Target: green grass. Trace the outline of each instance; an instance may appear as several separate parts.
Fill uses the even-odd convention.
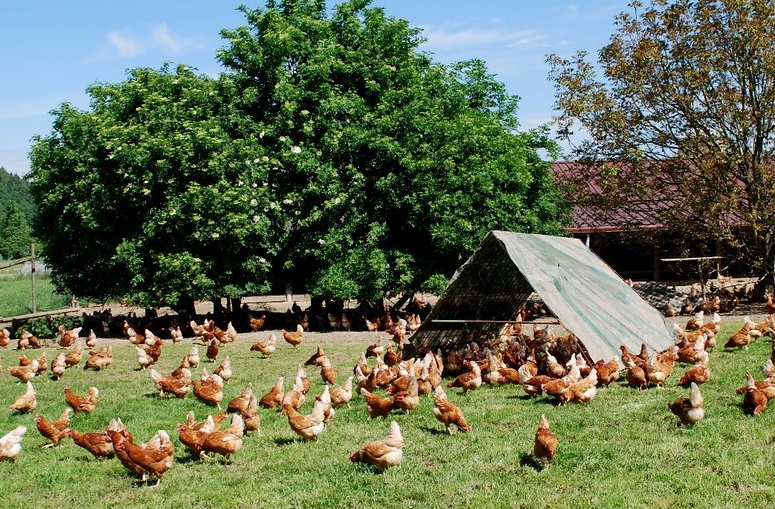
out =
[[[348,460],[348,456],[365,442],[386,436],[390,420],[368,418],[362,398],[356,396],[350,408],[339,408],[331,425],[316,441],[301,441],[277,412],[261,408],[261,435],[248,435],[232,463],[225,466],[221,459],[192,460],[173,429],[193,409],[200,420],[214,411],[191,396],[182,400],[157,397],[148,372],[136,370],[136,353],[125,341],[111,340],[116,355],[113,365],[101,373],[71,367],[59,383],[46,376],[35,380],[39,413],[54,419],[65,407],[62,389],[66,384],[80,394],[93,384],[100,389],[101,399],[93,414],[73,416],[70,426],[81,431],[102,430],[113,417],[120,417],[139,441],[147,441],[159,428],[168,430],[176,446],[175,463],[156,488],[141,487],[116,458],[97,460],[68,439],[55,448],[40,449],[47,442],[37,431],[32,415],[12,415],[5,409],[25,388],[3,370],[0,374],[0,434],[22,423],[29,427],[17,464],[0,463],[0,506],[20,507],[34,503],[37,508],[156,507],[160,508],[269,507],[275,509],[305,507],[422,508],[482,507],[569,508],[606,507],[628,508],[763,507],[775,501],[772,460],[775,408],[757,417],[744,416],[735,388],[744,384],[746,370],[761,378],[760,366],[770,355],[770,343],[766,338],[741,351],[715,350],[711,355],[712,380],[701,387],[706,403],[707,417],[692,428],[680,428],[666,402],[689,393],[675,384],[686,367],[679,364],[664,388],[639,391],[616,384],[601,390],[588,405],[557,406],[547,398],[528,399],[520,386],[484,387],[464,396],[456,389],[447,389],[448,398],[460,406],[474,430],[449,436],[431,414],[432,400],[427,397],[413,413],[390,416],[401,424],[405,440],[403,464],[382,474]],[[339,371],[340,381],[347,377],[362,350],[382,334],[352,332],[350,341],[335,341],[325,334],[309,334],[297,350],[283,342],[271,358],[263,359],[248,346],[267,332],[244,336],[220,350],[232,358],[234,375],[225,392],[224,404],[250,381],[259,397],[283,374],[289,389],[296,366],[322,345]],[[528,459],[540,414],[545,413],[561,443],[555,460],[546,470],[536,470]],[[157,369],[168,374],[179,362],[192,343],[188,340],[180,345],[166,345]],[[323,387],[318,368],[306,368],[313,385],[310,394],[319,394]],[[722,329],[720,345],[743,321],[728,322]],[[18,352],[2,351],[4,366],[15,363]],[[47,348],[50,362],[58,348]],[[216,365],[204,362],[210,372]],[[302,412],[312,409],[309,400]]]
[[[32,312],[32,286],[30,277],[17,275],[12,277],[0,277],[0,317],[9,317],[26,314]],[[36,280],[36,289],[37,311],[50,311],[68,307],[70,301],[69,297],[58,295],[49,278],[38,276]]]

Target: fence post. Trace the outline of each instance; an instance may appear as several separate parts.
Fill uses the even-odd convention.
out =
[[[32,298],[32,313],[37,313],[36,292],[36,286],[35,275],[36,269],[35,246],[34,242],[31,246],[31,278],[32,290],[31,294]]]

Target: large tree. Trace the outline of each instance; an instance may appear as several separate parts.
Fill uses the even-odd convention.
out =
[[[275,263],[285,279],[309,285],[313,293],[341,298],[378,296],[386,290],[403,291],[421,289],[440,292],[451,273],[492,228],[557,234],[562,231],[564,210],[551,178],[550,165],[538,156],[539,149],[556,149],[543,130],[518,133],[517,102],[479,61],[465,62],[450,68],[437,64],[417,49],[422,40],[419,30],[377,8],[369,8],[367,0],[354,0],[339,4],[328,18],[324,0],[288,0],[268,3],[266,8],[243,9],[249,25],[222,32],[230,44],[218,54],[248,98],[246,112],[261,129],[266,146],[271,147],[273,170],[268,183],[272,191],[285,198],[279,204],[287,229]]]
[[[36,225],[38,237],[45,240],[45,255],[52,270],[52,279],[60,290],[95,299],[124,297],[141,306],[188,305],[195,299],[211,299],[224,296],[234,297],[267,290],[269,267],[263,251],[269,249],[274,228],[268,208],[268,189],[256,184],[266,179],[259,137],[244,137],[246,130],[233,110],[240,101],[227,79],[215,80],[198,75],[184,65],[171,72],[166,66],[160,70],[133,69],[126,81],[116,84],[96,84],[87,89],[92,99],[90,111],[80,111],[65,103],[55,111],[54,133],[37,139],[32,152],[31,189],[41,210]]]
[[[287,282],[321,297],[376,299],[386,291],[441,290],[451,274],[491,228],[560,234],[565,209],[552,181],[550,164],[539,157],[540,150],[557,151],[544,129],[518,133],[517,102],[478,60],[444,67],[418,51],[420,32],[359,0],[339,4],[329,16],[323,0],[288,0],[252,10],[242,6],[248,25],[222,32],[228,44],[218,55],[229,71],[216,79],[199,76],[186,67],[131,70],[126,82],[90,86],[91,108],[83,112],[64,103],[55,113],[54,133],[37,139],[32,155],[32,188],[41,210],[37,228],[57,286],[77,295],[104,298],[122,296],[148,306],[282,289]]]
[[[747,255],[747,260],[764,273],[771,271],[775,257],[775,210],[771,203],[775,186],[774,158],[775,96],[775,4],[767,0],[654,0],[646,7],[640,2],[631,2],[631,10],[617,15],[617,31],[599,52],[597,66],[582,52],[567,60],[553,54],[547,58],[552,66],[550,76],[556,87],[560,131],[571,140],[575,130],[581,130],[587,138],[575,148],[574,157],[585,164],[577,166],[576,182],[596,182],[595,191],[604,190],[594,201],[604,212],[631,203],[651,203],[659,221],[675,235],[685,239],[727,241]],[[603,78],[597,77],[597,68],[602,70]]]

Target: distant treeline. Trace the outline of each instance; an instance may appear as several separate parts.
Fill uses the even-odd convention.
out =
[[[9,208],[11,203],[15,203],[24,214],[30,223],[36,212],[36,207],[29,192],[29,183],[21,177],[10,173],[4,167],[0,167],[0,218],[5,217]]]

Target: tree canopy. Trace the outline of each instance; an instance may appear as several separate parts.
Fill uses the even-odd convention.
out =
[[[631,2],[631,10],[617,16],[617,30],[599,53],[597,67],[582,51],[568,60],[552,54],[548,59],[557,92],[558,124],[563,135],[570,138],[579,127],[588,136],[574,151],[575,158],[588,162],[574,178],[579,182],[595,181],[604,192],[597,205],[606,204],[611,209],[633,201],[658,200],[668,204],[657,211],[663,224],[686,239],[728,241],[747,255],[747,261],[763,272],[771,270],[775,255],[775,211],[770,204],[775,186],[773,160],[775,117],[775,6],[767,0],[654,0],[646,7],[640,2]],[[603,78],[598,77],[596,68],[601,68]]]
[[[517,97],[510,95],[479,60],[444,67],[416,49],[422,40],[420,31],[361,0],[344,1],[329,14],[323,0],[285,0],[254,9],[241,7],[248,24],[221,32],[227,44],[217,55],[228,71],[216,79],[200,76],[187,67],[129,70],[126,82],[90,86],[91,109],[83,112],[63,103],[55,113],[54,133],[37,139],[32,154],[32,189],[41,210],[36,226],[56,285],[77,295],[102,298],[122,296],[147,306],[226,296],[233,297],[280,288],[288,282],[319,297],[376,299],[386,291],[441,290],[451,274],[491,229],[561,234],[567,209],[553,183],[550,164],[540,154],[558,154],[545,129],[518,132]]]

